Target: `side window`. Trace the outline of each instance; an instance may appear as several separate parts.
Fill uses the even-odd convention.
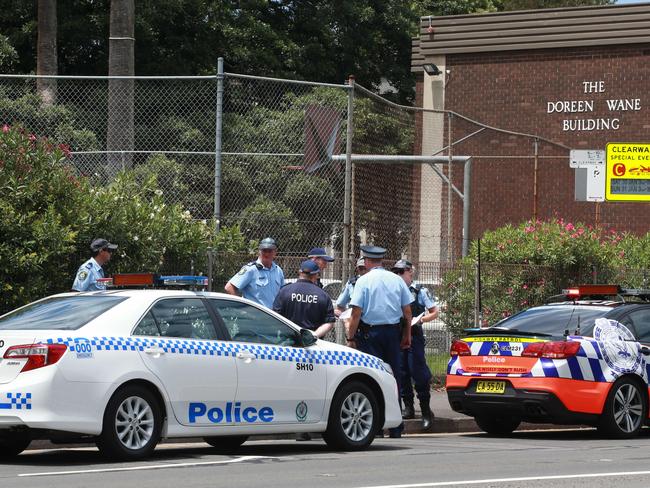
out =
[[[189,298],[173,298],[162,300],[156,303],[150,312],[155,319],[160,330],[160,334],[164,337],[185,338],[210,340],[216,339],[216,335],[210,314],[201,299]]]
[[[299,344],[299,334],[292,328],[261,310],[250,305],[232,300],[223,300],[211,299],[210,302],[215,308],[222,319],[233,341],[288,346],[295,346]]]
[[[650,341],[650,307],[648,308],[641,308],[630,313],[623,322],[627,322],[630,321],[636,331],[636,335],[637,341],[648,344]]]
[[[161,336],[160,331],[153,316],[150,310],[142,319],[133,331],[133,335],[140,336]]]

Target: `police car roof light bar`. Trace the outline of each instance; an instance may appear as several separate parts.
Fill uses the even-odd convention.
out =
[[[204,287],[208,287],[208,280],[207,276],[197,276],[189,275],[185,276],[179,275],[171,275],[167,276],[160,276],[159,279],[160,284],[166,286],[183,286]]]
[[[581,285],[567,289],[562,290],[562,294],[570,298],[577,298],[587,296],[606,296],[619,295],[621,291],[620,287],[617,285],[611,285],[596,284],[592,285]]]
[[[112,286],[117,287],[131,287],[154,286],[158,279],[157,275],[153,273],[120,273],[114,275]]]

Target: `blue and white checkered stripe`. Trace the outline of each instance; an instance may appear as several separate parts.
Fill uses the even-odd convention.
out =
[[[7,392],[6,395],[6,401],[0,403],[0,410],[9,410],[13,409],[20,410],[31,410],[32,406],[31,401],[32,397],[32,393],[12,392]]]
[[[384,371],[381,360],[371,355],[350,351],[340,351],[328,350],[324,351],[259,344],[250,344],[232,343],[224,341],[205,341],[185,339],[137,337],[100,337],[84,338],[61,337],[46,339],[47,343],[65,344],[73,353],[78,343],[91,344],[94,351],[142,351],[146,348],[155,347],[159,348],[166,353],[191,355],[234,356],[241,351],[248,351],[254,353],[258,359],[276,361],[301,362],[316,364],[323,364],[347,366],[360,366]]]
[[[529,373],[474,373],[466,372],[461,368],[459,357],[452,357],[449,362],[447,374],[453,375],[499,377],[548,377],[600,382],[613,382],[620,374],[610,368],[604,359],[600,346],[597,341],[571,335],[568,339],[578,341],[582,344],[577,356],[566,359],[558,359],[540,358],[534,365]],[[489,351],[493,342],[473,342],[470,346],[473,355],[490,355]],[[650,375],[650,366],[644,365],[643,371],[645,381]],[[501,356],[512,355],[501,353]]]

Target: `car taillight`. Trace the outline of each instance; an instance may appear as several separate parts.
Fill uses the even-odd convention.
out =
[[[575,356],[578,352],[580,348],[580,342],[574,341],[556,341],[554,342],[546,342],[530,343],[522,353],[522,357],[537,357],[555,359],[564,359]]]
[[[458,340],[454,340],[451,345],[450,350],[450,356],[466,356],[471,355],[471,351],[469,345],[465,342]]]
[[[28,359],[21,372],[37,369],[46,366],[56,363],[63,355],[67,349],[67,346],[63,344],[33,344],[29,345],[18,345],[9,347],[2,358],[7,359]]]

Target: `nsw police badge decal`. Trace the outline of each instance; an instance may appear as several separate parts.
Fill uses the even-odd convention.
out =
[[[302,401],[297,405],[296,410],[296,417],[298,421],[303,422],[305,421],[307,416],[308,410],[307,404],[303,401]]]

